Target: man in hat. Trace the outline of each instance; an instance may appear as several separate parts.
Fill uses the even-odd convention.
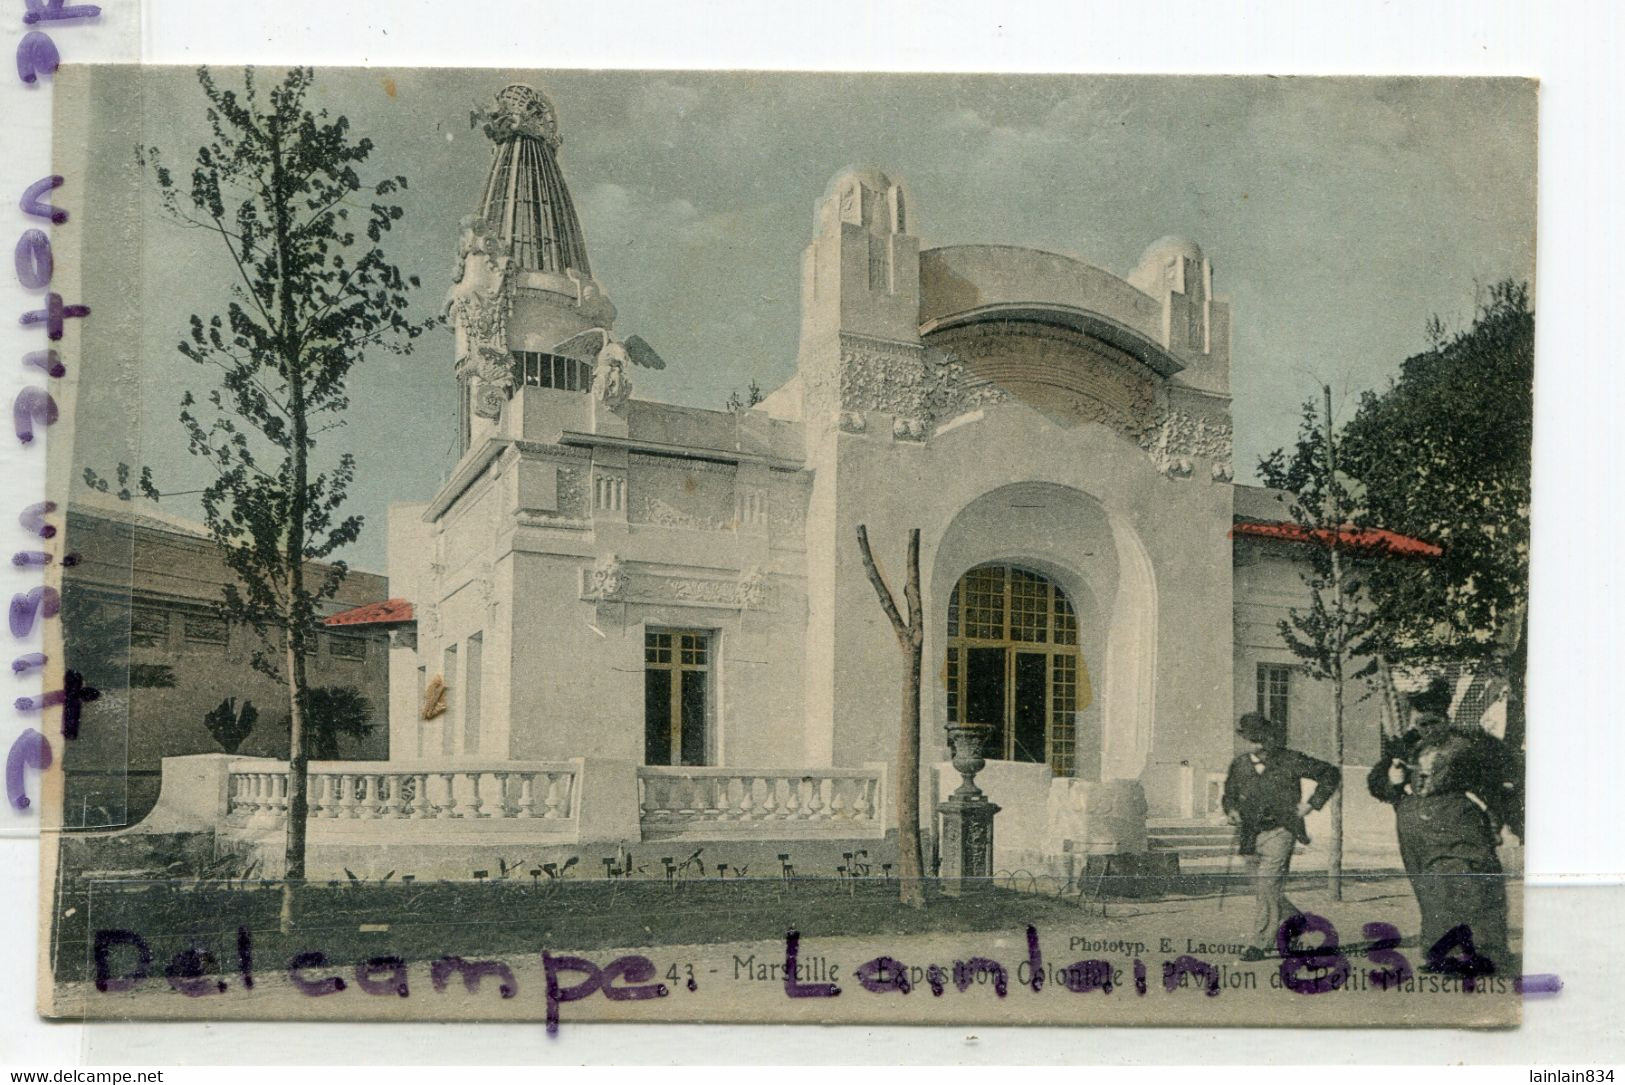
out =
[[[1504,876],[1495,849],[1507,817],[1503,788],[1507,759],[1502,742],[1478,729],[1454,728],[1442,714],[1423,712],[1403,754],[1374,767],[1367,784],[1373,797],[1394,805],[1400,854],[1421,911],[1420,947],[1428,957],[1427,967],[1440,968],[1444,959],[1463,955],[1471,942],[1474,971],[1489,972],[1510,968]]]
[[[1252,943],[1242,954],[1242,960],[1257,961],[1275,952],[1280,922],[1299,912],[1283,892],[1295,843],[1310,843],[1303,818],[1328,802],[1342,782],[1339,768],[1287,747],[1285,728],[1254,712],[1241,715],[1236,732],[1251,748],[1233,759],[1224,785],[1222,804],[1227,817],[1238,829],[1238,850],[1247,863],[1255,892]],[[1316,787],[1307,801],[1302,798],[1302,780],[1312,780]]]

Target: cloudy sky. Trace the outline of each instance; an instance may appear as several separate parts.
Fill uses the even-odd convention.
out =
[[[1383,387],[1402,359],[1421,348],[1431,313],[1456,326],[1470,319],[1478,284],[1534,276],[1535,89],[1518,81],[1024,76],[908,76],[340,69],[319,72],[314,100],[376,142],[370,175],[406,174],[411,184],[389,251],[405,272],[422,277],[421,313],[437,312],[453,271],[458,219],[475,208],[489,161],[489,145],[468,114],[509,81],[531,82],[553,98],[564,138],[560,159],[586,234],[594,272],[619,309],[618,331],[644,335],[670,363],[664,373],[637,372],[638,395],[715,408],[753,378],[768,390],[790,377],[795,360],[800,252],[810,238],[813,202],[841,166],[871,163],[908,183],[922,245],[1003,242],[1057,251],[1124,275],[1150,241],[1172,232],[1197,240],[1214,263],[1216,292],[1233,304],[1232,372],[1238,479],[1250,480],[1259,455],[1293,439],[1300,402],[1329,380],[1345,413],[1360,390]],[[88,183],[108,192],[85,219],[89,239],[126,258],[100,265],[85,287],[126,301],[122,318],[87,322],[86,369],[110,377],[79,404],[82,461],[117,460],[115,449],[98,445],[99,420],[139,425],[140,455],[174,491],[200,484],[176,419],[181,391],[204,386],[204,373],[174,352],[190,314],[220,310],[231,263],[216,241],[165,222],[132,177],[129,149],[136,142],[159,146],[173,167],[185,167],[206,135],[202,95],[189,69],[101,70],[92,89],[90,131],[99,132]],[[439,331],[404,358],[378,352],[354,372],[348,427],[329,437],[359,456],[353,503],[368,525],[348,556],[359,568],[384,569],[384,512],[391,501],[428,499],[453,463],[456,415],[449,332]]]

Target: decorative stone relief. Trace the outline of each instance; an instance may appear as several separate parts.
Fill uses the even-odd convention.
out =
[[[634,455],[630,460],[628,519],[634,522],[710,531],[730,530],[735,526],[736,505],[733,482],[734,466],[696,461],[677,461],[666,457]]]
[[[492,234],[487,223],[477,215],[462,218],[457,269],[444,308],[456,335],[455,359],[458,373],[470,372],[505,395],[512,389],[513,378],[506,331],[514,280],[512,262],[505,242]]]
[[[473,407],[474,413],[481,418],[496,419],[500,417],[503,409],[509,399],[509,395],[500,384],[481,382],[476,390]]]
[[[1170,400],[1159,412],[1155,423],[1144,431],[1139,442],[1159,470],[1170,477],[1189,478],[1194,472],[1193,460],[1200,458],[1212,460],[1211,476],[1214,481],[1229,482],[1232,477],[1232,426],[1219,409],[1187,396]]]
[[[740,606],[751,609],[760,609],[766,604],[770,587],[769,576],[765,570],[758,566],[746,570],[741,576],[737,586],[737,596]]]
[[[674,576],[629,571],[615,554],[603,558],[592,568],[584,571],[582,598],[590,601],[639,603],[661,605],[694,605],[738,609],[772,609],[776,601],[770,574],[757,566],[747,570],[737,578],[696,577]]]
[[[893,437],[898,440],[919,441],[925,440],[928,430],[928,422],[922,418],[909,418],[900,416],[893,419]]]
[[[847,411],[867,410],[911,417],[924,415],[925,367],[920,347],[848,334],[841,337],[840,380],[840,405]]]
[[[611,553],[601,558],[589,573],[587,594],[606,601],[622,599],[630,578],[625,566],[616,554]]]
[[[1046,409],[1060,408],[1078,420],[1103,423],[1134,441],[1155,417],[1156,383],[1133,358],[1118,349],[1077,333],[1053,328],[1012,324],[979,324],[933,335],[929,355],[938,374],[930,399],[934,417],[940,422],[1010,396],[1010,388],[1034,387],[1037,405]]]

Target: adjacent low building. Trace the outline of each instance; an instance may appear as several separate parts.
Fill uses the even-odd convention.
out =
[[[170,756],[216,753],[287,757],[287,687],[254,669],[251,660],[260,640],[250,628],[229,625],[216,611],[224,585],[235,581],[203,527],[147,502],[88,492],[77,494],[67,510],[67,541],[77,561],[63,571],[62,587],[68,667],[80,673],[100,695],[85,707],[78,737],[64,745],[65,825],[74,828],[101,828],[136,823],[151,810],[158,796],[161,760]],[[388,757],[387,694],[387,642],[379,630],[365,626],[319,632],[307,665],[312,686],[355,690],[374,707],[370,733],[335,735],[337,754],[351,760],[380,760]],[[384,577],[351,570],[328,609],[343,610],[386,597]],[[251,704],[257,720],[227,751],[206,720],[229,697],[236,713]]]

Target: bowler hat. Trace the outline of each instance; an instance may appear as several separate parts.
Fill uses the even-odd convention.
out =
[[[1280,727],[1259,712],[1247,712],[1239,718],[1236,731],[1246,741],[1263,742],[1279,735]]]

